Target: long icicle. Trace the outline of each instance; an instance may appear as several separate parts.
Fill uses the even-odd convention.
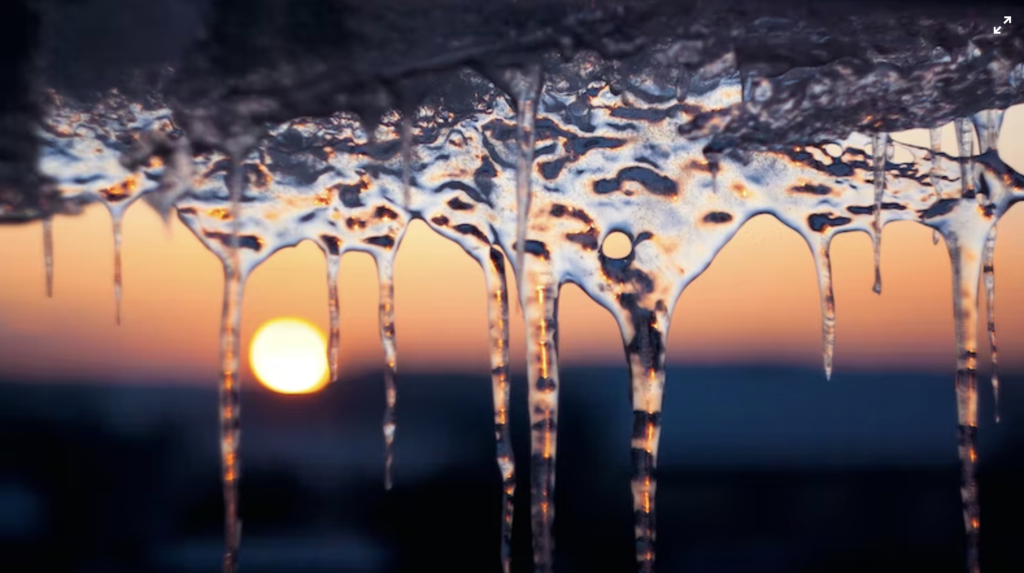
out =
[[[47,216],[42,221],[43,227],[44,262],[46,279],[46,289],[47,297],[52,298],[53,294],[54,273],[53,254],[54,250],[53,245],[53,225],[51,216]]]
[[[991,352],[991,381],[994,398],[995,422],[999,422],[1001,418],[999,404],[1000,390],[998,374],[998,366],[996,332],[995,311],[995,290],[994,257],[997,233],[994,225],[988,235],[983,252],[983,279],[986,295],[987,329]]]
[[[658,449],[660,437],[663,396],[665,379],[665,337],[670,317],[666,312],[637,309],[632,312],[627,330],[623,332],[624,345],[630,370],[631,384],[631,401],[634,419],[631,442],[632,475],[631,490],[633,500],[635,545],[638,570],[644,573],[654,572],[656,531],[655,518],[656,473]]]
[[[961,464],[961,496],[967,540],[967,573],[980,573],[978,552],[980,531],[979,507],[976,477],[977,453],[976,445],[977,433],[977,318],[978,290],[981,268],[980,245],[965,244],[961,236],[954,234],[946,236],[952,265],[953,290],[957,360],[956,386],[959,428],[959,456]]]
[[[393,263],[390,258],[381,255],[375,257],[379,283],[379,328],[386,361],[384,374],[386,406],[382,426],[385,443],[385,472],[384,483],[385,490],[391,490],[393,483],[392,475],[393,455],[393,447],[396,431],[396,416],[395,412],[397,397],[396,379],[397,375],[397,351],[395,339],[395,325]]]
[[[836,312],[832,280],[830,250],[831,235],[825,234],[820,237],[820,242],[817,248],[812,247],[818,279],[822,321],[822,347],[824,367],[827,381],[831,379],[832,374],[835,343]]]
[[[240,435],[240,388],[239,369],[241,309],[245,278],[242,272],[239,241],[241,210],[241,201],[244,191],[244,166],[238,154],[232,154],[227,180],[231,201],[232,235],[228,259],[225,266],[225,289],[222,314],[221,335],[221,353],[222,375],[220,390],[220,421],[223,489],[225,504],[225,552],[223,562],[223,573],[236,573],[241,537],[241,523],[238,512],[239,445]]]
[[[995,314],[995,291],[994,256],[997,232],[997,227],[993,226],[988,235],[983,252],[983,280],[986,292],[987,327],[991,352],[991,361],[992,365],[991,380],[994,398],[994,416],[997,423],[1001,420],[999,404],[1000,389],[999,385]],[[979,149],[982,154],[996,150],[1004,115],[1004,110],[985,110],[973,116],[973,123],[978,135]]]
[[[115,321],[118,326],[121,326],[123,285],[122,278],[122,229],[123,209],[112,209],[111,212],[114,243],[114,284],[115,306]]]
[[[543,85],[543,70],[538,64],[526,71],[521,93],[517,96],[517,156],[516,179],[517,217],[516,250],[517,290],[522,291],[526,246],[526,234],[532,195],[531,182],[536,141],[535,124],[540,95]]]
[[[330,372],[330,378],[332,382],[337,381],[339,374],[340,330],[340,305],[338,280],[339,278],[340,256],[336,244],[327,256],[327,274],[329,305],[329,331],[328,360]]]
[[[491,345],[490,358],[495,421],[496,457],[502,481],[502,514],[500,555],[503,573],[511,573],[511,549],[516,472],[509,425],[510,388],[511,384],[509,369],[509,311],[505,259],[501,251],[491,247],[488,260],[482,261],[488,293],[488,314]]]
[[[527,285],[520,296],[525,315],[527,344],[529,413],[531,429],[531,513],[534,567],[535,573],[552,573],[554,548],[552,529],[555,513],[554,501],[559,383],[557,361],[557,304],[558,288],[548,276],[545,280],[535,280],[533,276],[523,282]]]
[[[885,177],[888,155],[889,137],[887,133],[879,133],[872,136],[874,179],[875,201],[872,234],[874,261],[874,280],[873,291],[877,294],[881,294],[882,290],[881,273],[880,267],[881,259],[882,217],[882,207],[885,188]]]

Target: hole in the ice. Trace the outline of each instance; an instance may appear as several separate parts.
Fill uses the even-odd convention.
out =
[[[622,259],[628,257],[632,251],[632,241],[626,233],[620,231],[616,231],[609,234],[604,241],[601,249],[603,254],[607,257],[613,259]]]

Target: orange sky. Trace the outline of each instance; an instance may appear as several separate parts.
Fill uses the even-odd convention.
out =
[[[87,379],[142,383],[215,380],[218,369],[218,329],[222,291],[222,266],[176,218],[168,231],[153,211],[140,203],[129,210],[124,223],[124,325],[114,325],[112,238],[107,210],[96,204],[80,216],[55,220],[55,298],[45,297],[41,225],[0,226],[0,379]],[[676,362],[715,363],[772,361],[820,367],[820,328],[816,281],[809,251],[800,237],[766,215],[749,222],[679,300],[669,341],[669,359]],[[951,283],[947,250],[931,243],[931,230],[911,222],[887,225],[883,242],[883,295],[871,293],[873,275],[870,239],[864,234],[843,234],[833,241],[833,267],[838,313],[836,371],[892,368],[952,372],[954,367]],[[404,239],[396,263],[397,327],[400,371],[453,371],[485,374],[489,371],[483,276],[477,265],[456,246],[416,221]],[[326,265],[318,248],[308,243],[276,255],[253,274],[247,290],[243,319],[243,343],[246,349],[257,326],[277,316],[297,316],[327,328]],[[370,256],[351,253],[343,259],[341,273],[342,335],[342,376],[375,368],[384,360],[377,331],[376,276]],[[1024,208],[1018,207],[1001,220],[996,265],[1001,364],[1019,371],[1024,363]],[[621,359],[621,344],[612,318],[574,286],[562,289],[560,353],[565,365]],[[1024,134],[1024,110],[1020,106],[1008,112],[1000,147],[1004,161],[1024,172]],[[517,307],[513,307],[512,346],[515,364],[521,371],[523,330]],[[927,145],[927,133],[918,130],[896,139]],[[955,149],[951,126],[946,127],[944,149]]]

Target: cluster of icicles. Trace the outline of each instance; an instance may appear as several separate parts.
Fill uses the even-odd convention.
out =
[[[979,512],[975,478],[977,411],[976,370],[978,285],[984,274],[993,362],[995,358],[992,263],[997,219],[1024,196],[1024,179],[1001,161],[995,149],[1003,113],[993,109],[956,122],[959,154],[943,154],[936,129],[929,149],[891,142],[886,134],[853,135],[843,141],[768,151],[704,154],[706,139],[681,138],[679,129],[699,114],[743,103],[748,98],[737,74],[716,79],[682,96],[651,87],[643,99],[596,81],[575,87],[546,83],[537,69],[516,75],[510,98],[480,78],[477,109],[458,115],[424,105],[412,114],[391,113],[369,132],[353,114],[297,119],[274,127],[250,147],[194,155],[168,109],[130,102],[113,93],[101,113],[56,100],[43,133],[42,172],[57,180],[64,196],[102,201],[113,217],[116,248],[120,248],[120,221],[126,207],[140,196],[166,214],[172,210],[223,263],[226,275],[221,336],[222,373],[220,406],[223,482],[226,510],[225,573],[234,571],[238,560],[239,326],[244,283],[256,267],[280,249],[308,240],[320,246],[328,261],[331,377],[338,375],[339,322],[337,281],[340,256],[350,250],[372,254],[379,270],[380,334],[385,350],[386,413],[384,420],[388,488],[395,428],[397,362],[392,271],[395,254],[410,220],[419,217],[438,233],[457,243],[483,267],[487,287],[497,459],[503,481],[501,567],[508,573],[516,473],[509,437],[509,312],[506,258],[514,271],[526,324],[531,444],[530,493],[535,570],[553,571],[554,496],[559,400],[557,304],[560,284],[573,282],[616,317],[629,366],[634,414],[632,450],[636,553],[639,571],[654,570],[656,468],[665,377],[665,344],[676,300],[750,217],[768,212],[807,240],[819,278],[824,369],[831,376],[836,319],[828,245],[837,232],[862,231],[873,237],[877,270],[884,224],[911,219],[934,229],[936,242],[944,238],[952,262],[957,361],[957,388],[963,511],[968,541],[968,571],[978,572]],[[612,259],[601,252],[604,238],[618,230],[633,241],[628,257]],[[50,221],[45,221],[48,274],[52,272]],[[119,253],[115,276],[117,299],[121,299]],[[971,154],[976,133],[981,154]],[[895,162],[897,148],[910,160]]]

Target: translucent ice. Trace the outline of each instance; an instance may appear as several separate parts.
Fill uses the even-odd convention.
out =
[[[328,256],[331,372],[337,377],[337,260],[347,251],[369,252],[377,261],[380,283],[380,330],[386,354],[385,482],[389,485],[396,396],[392,263],[408,223],[414,216],[459,245],[482,266],[487,286],[497,464],[502,478],[501,564],[508,571],[516,471],[509,441],[508,312],[505,261],[512,261],[525,320],[531,451],[530,496],[535,569],[554,570],[555,479],[559,402],[557,301],[561,285],[574,282],[614,316],[622,336],[631,383],[634,529],[638,568],[654,570],[656,476],[669,321],[679,296],[750,217],[768,212],[803,237],[812,253],[819,280],[824,369],[831,376],[836,316],[828,245],[837,234],[858,230],[873,237],[877,270],[882,229],[888,222],[910,220],[929,226],[944,238],[953,264],[958,356],[957,391],[963,473],[963,506],[973,570],[977,566],[978,510],[975,482],[977,292],[983,272],[989,289],[995,221],[1024,196],[1024,180],[995,154],[1000,113],[975,116],[982,153],[942,154],[934,129],[929,149],[889,141],[885,134],[826,137],[796,143],[738,146],[739,136],[771,128],[776,118],[767,111],[791,85],[752,78],[742,90],[735,54],[726,54],[691,73],[606,75],[605,61],[585,52],[574,58],[521,74],[510,97],[473,72],[460,73],[472,99],[455,114],[437,102],[419,108],[414,122],[390,111],[370,134],[356,115],[341,112],[323,117],[302,117],[274,125],[244,153],[204,150],[182,166],[181,142],[187,142],[162,109],[139,110],[110,128],[112,137],[61,107],[52,120],[42,166],[61,181],[67,196],[99,201],[103,190],[131,188],[132,196],[173,197],[180,218],[225,264],[225,302],[222,333],[222,416],[228,559],[233,568],[237,553],[238,313],[246,276],[277,251],[310,239]],[[617,231],[629,237],[632,247],[626,257],[612,258],[601,252],[604,239]],[[150,148],[164,140],[161,160],[118,158]],[[963,143],[966,123],[959,122],[958,140]],[[184,173],[191,189],[182,195]]]

